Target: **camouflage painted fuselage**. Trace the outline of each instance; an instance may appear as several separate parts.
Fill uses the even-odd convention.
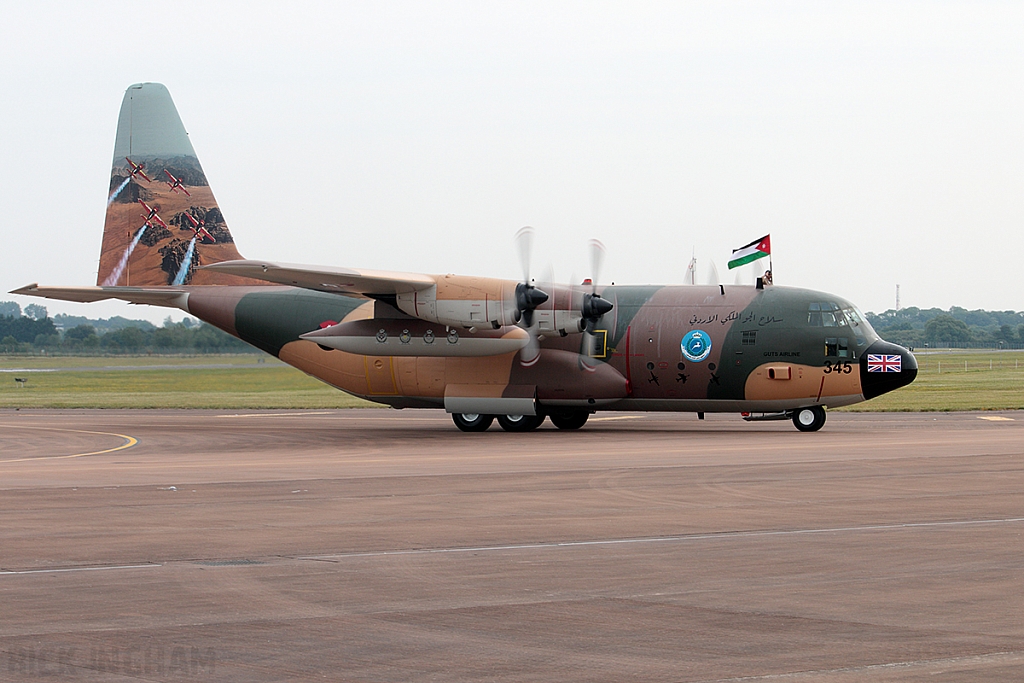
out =
[[[347,393],[396,407],[444,407],[451,397],[535,398],[539,407],[717,412],[770,412],[814,405],[834,407],[860,402],[909,383],[916,377],[917,363],[910,352],[881,340],[852,305],[837,297],[816,291],[776,286],[610,286],[600,292],[615,308],[599,320],[592,342],[584,334],[554,335],[542,339],[539,361],[524,364],[518,351],[485,357],[361,355],[326,348],[299,336],[334,323],[365,319],[390,320],[409,332],[443,338],[448,328],[404,316],[385,304],[352,297],[281,286],[188,286],[187,311]],[[901,372],[868,372],[868,354],[900,356]],[[683,339],[698,330],[711,342],[701,357],[683,348]],[[463,338],[474,333],[468,329],[459,329]]]

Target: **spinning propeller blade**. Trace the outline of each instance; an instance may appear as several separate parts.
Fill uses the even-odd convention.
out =
[[[540,352],[537,328],[534,321],[534,310],[548,300],[548,294],[534,286],[530,279],[530,268],[534,231],[531,227],[527,226],[519,230],[515,236],[515,240],[523,273],[523,281],[515,287],[515,301],[518,319],[529,333],[530,339],[528,343],[520,352],[521,363],[528,365],[538,361]]]

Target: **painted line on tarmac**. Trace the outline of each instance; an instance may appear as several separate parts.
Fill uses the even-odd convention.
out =
[[[76,454],[13,459],[0,459],[0,464],[23,462],[30,462],[55,459],[70,459],[112,453],[130,448],[138,444],[138,439],[129,435],[92,431],[22,425],[5,424],[4,428],[12,428],[31,429],[72,433],[89,434],[107,436],[112,436],[124,439],[124,443],[116,447],[97,451]]]
[[[994,664],[999,665],[1021,662],[1024,658],[1021,652],[1005,651],[975,655],[905,661],[900,661],[860,666],[825,669],[729,678],[716,678],[714,683],[740,683],[754,681],[795,680],[820,680],[823,675],[852,673],[859,674],[896,669],[902,669],[943,667],[942,672],[931,672],[931,675],[942,673],[951,673],[951,668],[967,672],[976,672],[975,666],[979,664]]]
[[[590,419],[591,422],[608,421],[621,420],[638,419],[642,419],[647,416],[639,415],[627,415],[621,416],[599,417]]]
[[[164,566],[161,564],[142,564],[138,565],[105,566],[93,567],[84,567],[64,568],[44,569],[22,570],[18,571],[10,570],[0,570],[0,576],[9,575],[21,575],[32,574],[55,573],[118,570],[133,569],[156,568]]]
[[[302,417],[320,415],[330,415],[334,411],[321,411],[319,412],[278,413],[253,413],[216,415],[215,418],[244,418],[267,417]]]
[[[295,557],[299,560],[319,560],[324,561],[368,557],[490,552],[515,550],[573,548],[593,546],[609,546],[635,544],[674,543],[708,540],[725,540],[797,535],[830,534],[966,526],[994,525],[1024,522],[1024,517],[995,519],[947,521],[823,528],[727,532],[673,536],[629,538],[523,544],[465,547],[412,549],[345,553]]]
[[[990,421],[1016,421],[1012,418],[1001,416],[978,416],[977,415],[978,419]]]

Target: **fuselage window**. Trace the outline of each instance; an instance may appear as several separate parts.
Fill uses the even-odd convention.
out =
[[[844,337],[830,337],[825,339],[825,356],[830,357],[846,358],[849,357],[848,338]]]

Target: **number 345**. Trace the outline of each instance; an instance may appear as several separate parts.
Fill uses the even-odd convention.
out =
[[[850,374],[852,371],[852,366],[850,362],[846,361],[838,361],[834,363],[827,360],[825,362],[825,374],[837,373],[842,374]]]

